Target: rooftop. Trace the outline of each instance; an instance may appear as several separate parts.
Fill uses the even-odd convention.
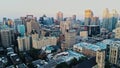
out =
[[[27,66],[23,63],[18,65],[17,64],[16,68],[27,68]]]
[[[119,46],[120,48],[120,41],[115,41],[111,43],[112,47],[114,46],[118,48]]]
[[[73,46],[78,46],[79,48],[79,46],[87,49],[91,49],[91,50],[95,51],[103,49],[106,49],[106,45],[104,43],[100,42],[99,42],[95,44],[94,44],[83,42],[76,44]]]
[[[106,39],[102,41],[103,43],[107,45],[113,42],[113,40],[111,39]]]
[[[95,44],[101,48],[99,49],[106,49],[107,47],[107,45],[105,43],[99,42]]]
[[[70,30],[68,31],[70,32],[75,32],[77,30],[72,29]]]
[[[90,50],[96,51],[100,49],[100,47],[93,44],[88,43],[84,42],[80,42],[82,43],[75,44],[74,46],[78,46],[79,48],[79,46],[87,49],[92,49]]]
[[[67,62],[74,58],[77,58],[75,59],[79,60],[79,58],[84,56],[84,55],[71,50],[67,50],[69,51],[62,52],[58,54],[57,54],[53,57],[54,61],[55,59],[58,64],[62,62]]]

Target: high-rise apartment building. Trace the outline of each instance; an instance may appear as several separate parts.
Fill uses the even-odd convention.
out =
[[[45,46],[50,45],[56,45],[57,43],[57,38],[55,37],[42,37],[44,38],[33,39],[33,40],[32,44],[33,48],[38,49],[40,49]]]
[[[31,47],[30,41],[30,37],[28,36],[29,37],[25,36],[23,37],[18,37],[17,39],[18,43],[18,47],[19,51],[25,51],[30,50],[30,45]]]
[[[60,29],[63,34],[65,34],[66,30],[67,30],[71,29],[71,25],[72,21],[61,21],[60,24]]]
[[[32,40],[31,44],[33,44],[33,40],[39,39],[39,34],[35,31],[37,30],[32,30],[31,35],[31,40]]]
[[[75,44],[76,35],[76,31],[74,30],[66,30],[65,35],[65,44],[67,48],[73,46],[71,45]]]
[[[32,35],[32,39],[38,39],[39,38],[39,34],[37,33],[32,33],[31,37]]]
[[[33,29],[37,31],[37,33],[40,33],[40,27],[39,23],[35,22],[35,20],[31,20],[30,22],[27,22],[27,34],[29,35]]]
[[[110,63],[115,65],[120,66],[120,41],[115,41],[111,43],[110,48],[109,61]]]
[[[27,22],[27,34],[30,34],[32,30],[32,23],[31,22]]]
[[[4,29],[0,30],[0,33],[2,46],[6,48],[13,44],[14,40],[14,34],[13,29],[7,28],[8,29]]]

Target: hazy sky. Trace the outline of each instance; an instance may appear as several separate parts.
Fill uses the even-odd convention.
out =
[[[64,16],[70,16],[74,14],[76,14],[78,16],[83,17],[84,15],[84,11],[85,9],[89,9],[93,10],[95,16],[101,16],[104,8],[109,8],[109,10],[116,9],[117,9],[119,13],[120,9],[120,0],[0,0],[0,20],[3,17],[8,17],[13,18],[17,17],[24,16],[27,14],[32,14],[38,17],[43,15],[44,14],[48,15],[49,16],[55,16],[58,11],[62,11],[64,14]]]

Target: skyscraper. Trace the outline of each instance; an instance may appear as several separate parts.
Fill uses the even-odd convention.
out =
[[[114,9],[113,9],[109,16],[109,21],[108,25],[109,23],[108,30],[111,31],[114,29],[115,29],[116,24],[118,19],[118,14],[116,10]]]
[[[17,31],[17,26],[22,24],[22,20],[20,19],[14,19],[14,28],[16,33]]]
[[[103,18],[109,18],[109,9],[107,8],[106,7],[103,11]]]
[[[90,25],[91,19],[93,16],[93,12],[89,9],[87,10],[85,10],[85,16],[84,25]]]
[[[23,25],[18,25],[17,28],[18,32],[22,35],[20,36],[24,36],[25,32],[25,26]]]
[[[100,25],[100,22],[99,17],[92,17],[91,20],[90,25]]]
[[[63,13],[60,11],[59,11],[56,16],[56,17],[59,22],[62,21],[63,21]]]
[[[3,19],[3,24],[6,25],[7,25],[7,18],[5,16]]]
[[[111,13],[113,17],[118,18],[119,15],[116,9],[112,9],[112,13]]]
[[[109,11],[107,7],[105,10],[104,8],[103,14],[102,27],[103,28],[109,29],[106,27],[110,26],[108,25],[109,21]]]
[[[115,26],[117,22],[118,18],[118,14],[116,10],[114,9],[113,9],[111,14],[108,9],[107,7],[103,12],[103,18],[102,23],[102,27],[110,31],[111,32],[114,28],[115,30]],[[108,24],[109,24],[109,25],[108,26]]]
[[[14,27],[14,23],[12,19],[8,19],[7,25],[10,27]]]
[[[75,21],[76,21],[76,15],[72,15],[72,20]]]
[[[47,25],[48,26],[53,24],[54,22],[54,18],[52,17],[48,17],[45,15],[43,15],[43,16],[39,18],[39,23],[41,23],[43,25]]]
[[[112,23],[112,30],[115,29],[116,24],[118,20],[118,12],[114,9],[113,9],[110,15],[110,21],[108,21]]]

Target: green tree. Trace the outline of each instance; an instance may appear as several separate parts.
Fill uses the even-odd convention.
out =
[[[30,56],[35,60],[38,59],[38,55],[40,50],[32,48],[29,52]]]
[[[79,63],[84,62],[82,61],[87,60],[87,57],[82,57],[79,59]]]
[[[65,62],[63,62],[59,64],[54,68],[69,68],[69,65]]]
[[[20,52],[19,54],[20,58],[22,61],[23,62],[25,62],[25,58],[23,52]]]
[[[70,67],[72,67],[72,66],[77,64],[78,62],[76,58],[73,58],[70,62]]]
[[[29,68],[35,68],[33,64],[30,62],[28,65]]]
[[[107,61],[106,60],[105,67],[106,68],[111,68],[110,63]]]

